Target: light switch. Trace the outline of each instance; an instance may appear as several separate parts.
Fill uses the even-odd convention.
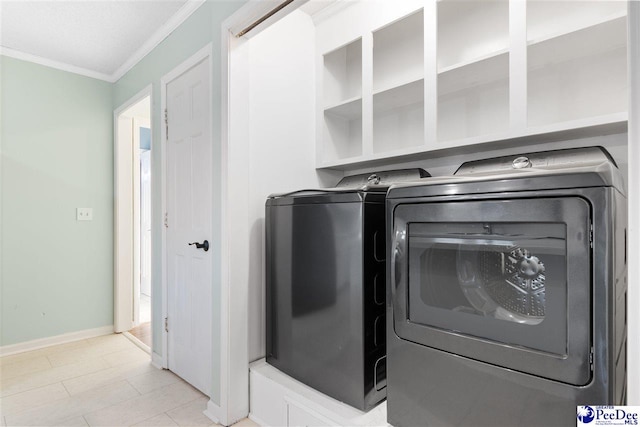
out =
[[[77,208],[77,220],[80,221],[91,221],[93,218],[93,212],[92,208]]]

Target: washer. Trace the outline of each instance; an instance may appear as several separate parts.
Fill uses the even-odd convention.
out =
[[[391,183],[418,179],[429,175],[422,169],[413,169],[362,174],[346,177],[334,189],[306,190],[270,196],[266,203],[266,328],[267,362],[290,376],[323,393],[362,410],[371,409],[386,397],[385,257],[386,253],[385,210],[386,191]]]
[[[472,426],[488,425],[523,426],[574,425],[577,405],[619,405],[625,403],[626,359],[626,201],[621,174],[606,150],[596,147],[526,154],[464,163],[453,177],[433,178],[421,183],[393,185],[387,197],[388,244],[387,343],[388,422],[396,427],[421,425]]]

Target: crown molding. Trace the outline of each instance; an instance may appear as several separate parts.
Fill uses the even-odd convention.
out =
[[[112,82],[116,82],[121,78],[157,46],[170,34],[176,29],[200,7],[207,1],[205,0],[189,0],[157,30],[111,75]]]
[[[111,75],[84,68],[46,58],[24,52],[6,47],[0,45],[0,55],[2,55],[38,64],[52,68],[112,83],[116,82],[121,78],[166,38],[170,34],[177,28],[203,4],[207,1],[205,0],[188,0],[185,4],[160,27]]]
[[[2,46],[0,46],[0,55],[1,55],[38,64],[52,68],[88,77],[113,83],[114,81],[112,76],[102,73],[84,68],[61,62],[38,56]]]

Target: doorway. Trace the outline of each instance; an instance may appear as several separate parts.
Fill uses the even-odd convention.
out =
[[[146,97],[124,113],[131,113],[134,162],[134,177],[133,181],[134,189],[134,259],[133,304],[133,328],[128,331],[132,336],[150,349],[151,345],[151,214],[151,158],[150,97]]]
[[[133,98],[113,113],[116,131],[115,152],[115,219],[116,236],[115,241],[115,332],[121,332],[150,354],[152,345],[151,312],[152,303],[151,280],[151,159],[151,96],[149,91]]]

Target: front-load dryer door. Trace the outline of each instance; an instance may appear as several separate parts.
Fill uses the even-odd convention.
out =
[[[590,204],[577,196],[564,198],[547,198],[400,204],[394,209],[390,275],[395,333],[403,339],[491,364],[575,385],[585,385],[591,380],[591,298]]]

